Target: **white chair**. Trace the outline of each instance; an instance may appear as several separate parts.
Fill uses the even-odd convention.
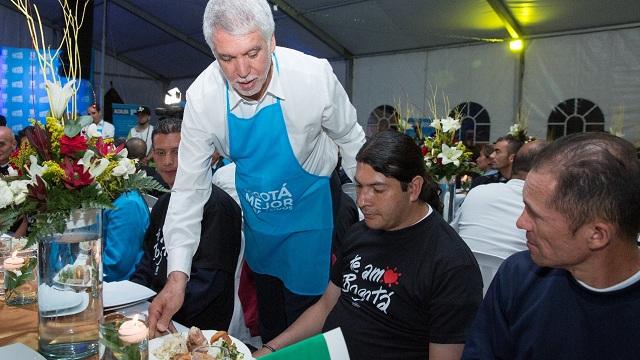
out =
[[[479,252],[473,252],[480,269],[482,277],[483,283],[483,298],[486,293],[492,281],[494,276],[497,272],[501,264],[504,260],[503,258],[493,255],[483,253]]]

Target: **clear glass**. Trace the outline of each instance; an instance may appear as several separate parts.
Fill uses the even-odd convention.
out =
[[[133,319],[133,316],[116,312],[104,316],[100,323],[99,334],[100,338],[99,343],[99,359],[104,360],[148,360],[149,356],[148,345],[148,336],[139,342],[133,343],[124,342],[120,337],[118,331],[120,327],[125,321]],[[139,313],[138,320],[142,322],[148,327],[146,315],[140,314]]]
[[[445,221],[449,222],[453,221],[455,214],[455,193],[456,187],[455,185],[456,181],[454,176],[449,180],[442,178],[438,183],[440,190],[439,198],[443,205],[443,217]]]
[[[229,351],[225,348],[220,346],[214,345],[209,345],[196,348],[195,350],[191,352],[191,360],[229,360],[231,359]]]
[[[98,353],[98,325],[103,312],[102,291],[101,234],[102,234],[101,211],[93,209],[83,209],[75,212],[67,223],[66,232],[39,239],[39,279],[38,296],[39,318],[39,352],[49,359],[80,359]]]
[[[4,289],[5,301],[7,305],[17,306],[31,304],[37,301],[37,288],[38,290],[37,276],[38,272],[37,267],[37,255],[35,251],[31,250],[17,252],[16,257],[24,260],[23,264],[18,268],[4,268],[3,285]],[[12,256],[12,254],[6,254],[5,259]]]

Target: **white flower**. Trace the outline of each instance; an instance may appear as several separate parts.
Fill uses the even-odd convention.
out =
[[[28,192],[27,185],[31,182],[28,180],[16,180],[9,183],[9,187],[12,191],[14,195],[14,204],[18,205],[25,201]]]
[[[102,174],[109,164],[108,160],[104,158],[99,159],[97,163],[94,163],[91,161],[95,153],[91,150],[87,150],[84,155],[83,158],[78,161],[78,164],[82,165],[85,171],[88,171],[93,178],[95,178]]]
[[[456,130],[460,129],[461,125],[459,120],[454,119],[450,117],[441,120],[442,128],[443,132],[448,132],[452,130]]]
[[[47,167],[38,165],[37,160],[37,159],[34,155],[30,155],[30,165],[27,171],[35,183],[36,176],[40,176],[42,178],[43,173],[47,170]]]
[[[123,147],[116,155],[121,158],[127,158],[128,156],[128,151],[126,147]]]
[[[16,170],[11,166],[10,165],[7,169],[8,173],[8,176],[17,176],[19,175],[17,171],[18,170]]]
[[[118,165],[112,170],[112,174],[119,177],[121,176],[128,180],[128,175],[134,174],[136,170],[135,165],[135,163],[129,159],[125,158],[124,159],[120,159]]]
[[[5,181],[1,180],[0,181],[0,209],[2,209],[12,204],[14,200],[13,198],[14,198],[13,192]]]
[[[517,123],[510,126],[509,130],[509,134],[511,134],[513,136],[517,136],[520,130],[520,127]]]
[[[92,123],[86,128],[85,133],[86,137],[90,138],[101,137],[100,131],[99,133],[96,123]]]
[[[461,164],[459,158],[463,153],[463,151],[454,147],[450,147],[446,144],[442,144],[442,149],[441,153],[436,156],[442,159],[442,164],[445,165],[452,163],[457,167]]]
[[[433,119],[430,125],[432,127],[436,129],[437,130],[441,130],[441,123],[439,119]]]
[[[73,86],[76,80],[69,80],[62,88],[59,82],[54,82],[46,81],[46,86],[47,92],[49,96],[51,113],[56,119],[60,119],[66,111],[68,103],[74,92]]]

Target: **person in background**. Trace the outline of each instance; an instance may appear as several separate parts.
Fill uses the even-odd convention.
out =
[[[507,183],[494,183],[472,189],[467,195],[451,225],[473,251],[496,256],[505,259],[512,254],[526,249],[525,231],[516,228],[516,221],[523,209],[522,191],[526,177],[536,156],[546,145],[541,141],[534,141],[523,145],[518,152],[513,162],[512,177]]]
[[[262,356],[320,332],[340,327],[351,359],[460,359],[467,332],[482,298],[482,280],[478,266],[469,248],[433,208],[438,203],[437,188],[427,173],[420,149],[409,136],[393,131],[383,131],[371,138],[358,153],[355,181],[358,187],[357,204],[364,214],[364,220],[351,227],[341,248],[331,272],[331,280],[321,299],[302,314],[296,322],[253,355]]]
[[[90,133],[92,137],[100,136],[105,139],[113,139],[115,134],[115,130],[114,126],[110,123],[105,121],[102,117],[100,106],[97,104],[93,104],[88,107],[87,111],[88,115],[92,117],[93,122],[83,128],[83,133]]]
[[[9,162],[10,156],[16,147],[16,140],[11,129],[5,126],[0,126],[0,175],[9,175]]]
[[[144,140],[139,138],[135,137],[127,140],[125,144],[128,154],[128,159],[137,159],[139,165],[144,166],[146,162],[145,162],[147,155],[147,145]]]
[[[228,330],[233,312],[234,304],[234,276],[241,245],[241,214],[239,206],[228,194],[213,184],[212,191],[209,199],[205,205],[201,228],[201,237],[198,248],[193,257],[189,281],[185,290],[185,301],[180,309],[174,316],[174,320],[188,327],[196,326],[202,329],[211,329]],[[164,224],[171,193],[167,193],[158,199],[151,212],[151,223],[145,234],[143,256],[130,280],[160,292],[167,280],[167,254],[162,229]],[[179,147],[181,122],[173,119],[163,121],[154,132],[153,139],[154,151]]]
[[[538,155],[526,179],[523,192],[525,207],[516,225],[526,231],[528,250],[512,255],[502,264],[489,288],[472,327],[462,359],[636,359],[640,351],[640,344],[637,340],[640,333],[640,252],[636,242],[640,226],[640,167],[633,144],[610,134],[590,132],[569,135],[554,141]]]
[[[479,150],[479,154],[475,161],[478,167],[482,172],[484,176],[495,174],[497,171],[493,166],[495,162],[491,159],[491,155],[494,149],[492,144],[481,144]]]
[[[352,177],[355,169],[355,155],[364,141],[364,133],[357,122],[356,112],[328,62],[296,51],[276,46],[273,15],[267,0],[210,0],[205,10],[203,32],[216,60],[200,74],[187,91],[178,170],[165,223],[164,233],[168,254],[167,270],[169,279],[149,308],[150,333],[166,330],[172,315],[180,308],[191,265],[191,259],[198,246],[203,207],[209,197],[211,178],[211,155],[215,150],[236,164],[236,185],[244,216],[245,252],[247,263],[255,273],[262,338],[266,341],[281,332],[322,294],[329,279],[330,258],[334,211],[339,207],[339,197],[330,191],[330,176],[336,167],[338,148],[343,157],[343,168]]]
[[[152,141],[151,137],[153,132],[154,127],[150,124],[150,120],[151,114],[150,109],[146,106],[140,106],[135,113],[137,117],[137,122],[136,126],[130,129],[127,139],[136,138],[142,139],[147,144],[146,155],[150,155],[151,150],[152,146]]]
[[[523,143],[511,135],[507,135],[497,139],[490,157],[494,167],[497,171],[496,173],[478,177],[472,181],[471,188],[473,188],[479,185],[501,182],[502,183],[507,182],[511,177],[511,168],[516,154]]]

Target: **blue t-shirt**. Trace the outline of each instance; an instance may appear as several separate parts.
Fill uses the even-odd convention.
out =
[[[134,191],[121,194],[113,203],[114,208],[104,211],[103,222],[103,265],[104,281],[110,282],[129,279],[142,255],[142,245],[145,232],[149,224],[149,210],[147,205],[140,194]]]
[[[561,269],[541,268],[534,264],[528,250],[513,255],[502,264],[487,293],[474,322],[464,350],[463,359],[640,359],[640,282],[619,290],[603,293],[591,291],[578,284],[568,271]]]

